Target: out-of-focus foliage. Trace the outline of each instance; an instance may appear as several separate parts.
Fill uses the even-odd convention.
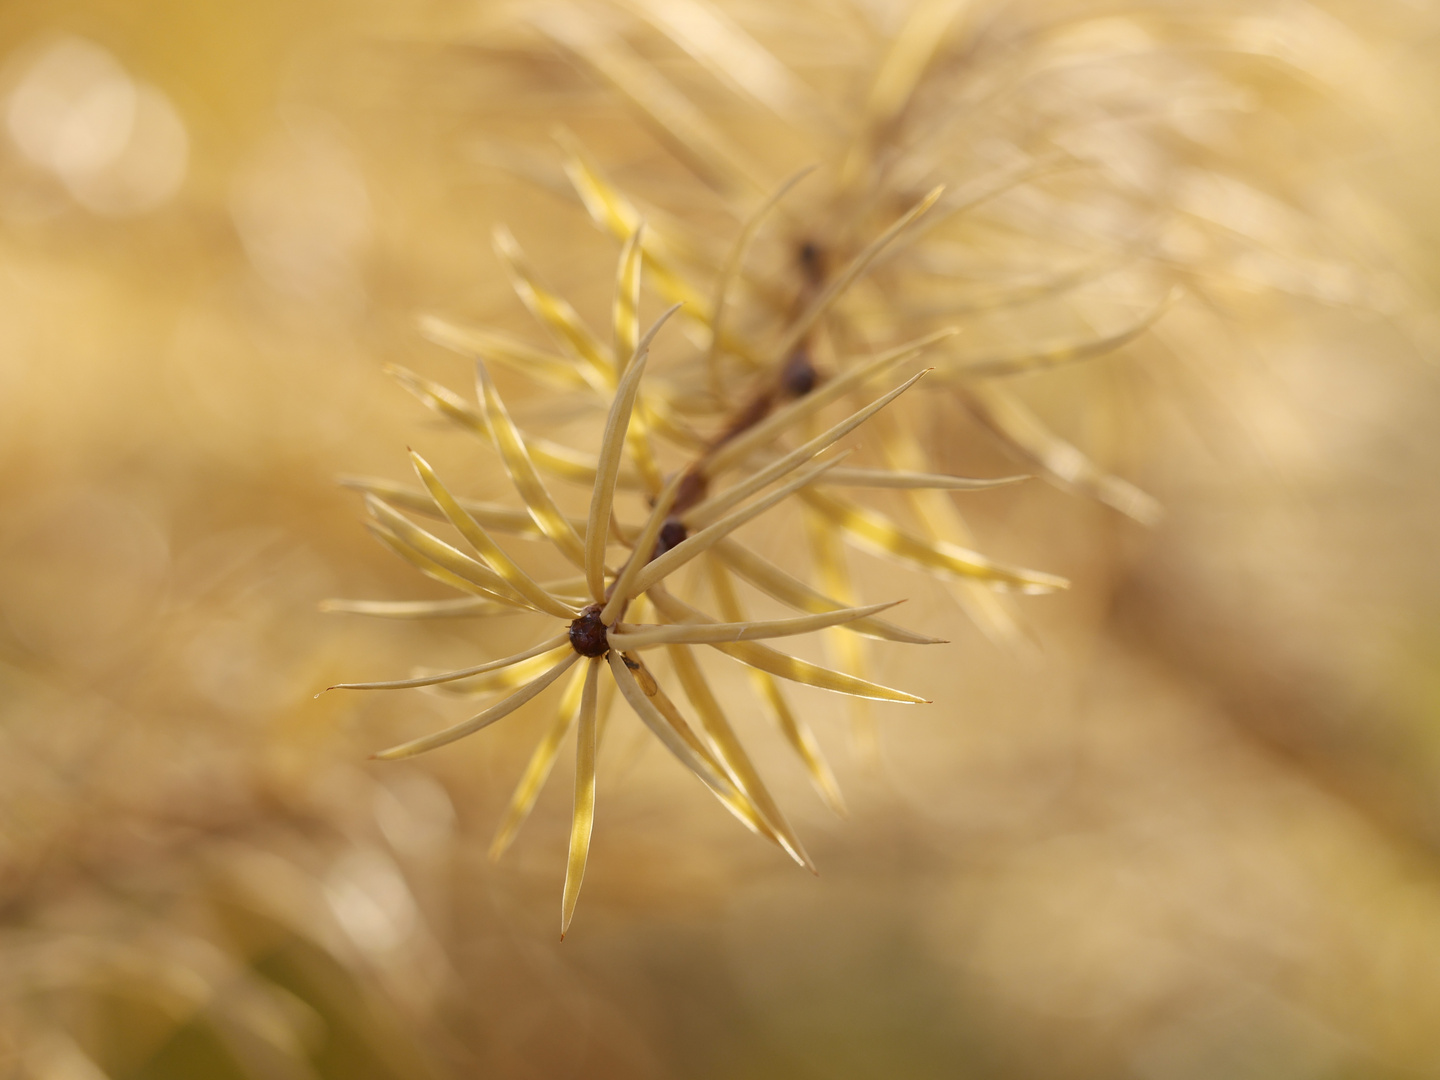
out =
[[[1118,331],[1151,300],[1069,311],[1008,296],[1092,270],[1083,255],[1142,243],[1145,274],[1187,286],[1156,326],[1118,353],[1004,386],[1053,433],[1164,504],[1153,531],[1074,493],[1032,483],[959,498],[982,548],[1075,581],[1070,593],[1024,603],[1029,649],[993,645],[928,578],[863,555],[845,556],[859,592],[909,598],[905,622],[952,645],[876,654],[875,675],[938,701],[926,711],[878,705],[879,760],[851,760],[846,719],[822,693],[795,695],[845,786],[850,818],[834,818],[762,721],[741,728],[823,873],[812,880],[752,838],[619,715],[599,758],[600,818],[582,922],[562,946],[553,933],[570,807],[563,784],[547,792],[504,863],[487,861],[489,838],[548,714],[536,709],[417,763],[367,762],[374,749],[454,721],[454,703],[423,696],[311,697],[323,685],[422,665],[458,667],[516,651],[507,622],[372,623],[316,611],[326,595],[416,596],[413,575],[365,537],[338,472],[403,476],[412,443],[475,498],[507,498],[504,474],[397,390],[380,368],[394,361],[455,384],[469,373],[415,329],[427,310],[538,342],[488,246],[492,225],[507,222],[545,274],[597,326],[607,321],[616,248],[565,195],[550,125],[561,120],[623,185],[725,251],[740,225],[575,49],[595,26],[686,92],[772,183],[806,163],[838,163],[908,6],[732,3],[723,7],[838,118],[839,132],[762,120],[698,59],[655,25],[694,5],[467,5],[11,2],[0,13],[0,1063],[14,1077],[834,1076],[1295,1077],[1426,1075],[1440,1068],[1440,741],[1437,392],[1428,317],[1435,291],[1435,14],[1422,4],[925,4],[958,50],[922,89],[952,185],[1035,151],[1061,130],[1092,167],[1008,192],[931,273],[963,281],[962,357]],[[999,476],[1017,465],[972,415],[937,394],[912,429],[939,471]],[[598,414],[502,381],[519,422],[593,447]],[[794,521],[756,539],[777,554],[810,542]],[[756,263],[782,281],[788,253],[762,237]]]

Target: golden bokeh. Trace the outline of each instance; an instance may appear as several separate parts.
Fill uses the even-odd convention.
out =
[[[164,0],[10,0],[0,17],[0,1074],[20,1078],[810,1077],[1291,1078],[1426,1076],[1440,1068],[1440,390],[1434,377],[1440,12],[1421,2],[978,0],[913,4],[655,0],[197,5]],[[763,338],[791,317],[802,237],[843,263],[940,180],[975,205],[855,287],[827,348],[860,356],[953,324],[961,331],[895,422],[935,472],[1037,479],[911,505],[902,491],[865,499],[916,528],[962,510],[978,551],[1069,579],[1068,591],[1000,600],[857,548],[838,557],[863,601],[909,600],[887,616],[948,645],[867,644],[866,675],[934,701],[862,712],[811,686],[791,694],[836,772],[848,816],[835,815],[736,675],[713,668],[741,735],[821,872],[816,878],[747,833],[621,708],[598,755],[597,824],[583,903],[563,943],[555,934],[570,822],[570,749],[503,860],[487,850],[556,695],[469,739],[408,762],[370,761],[373,752],[457,722],[471,706],[421,691],[313,696],[328,684],[479,664],[537,641],[533,618],[373,620],[319,609],[325,598],[438,599],[450,595],[370,540],[342,473],[411,482],[409,445],[468,497],[519,504],[498,461],[422,407],[384,371],[398,364],[469,395],[472,367],[421,333],[425,314],[548,347],[490,248],[494,226],[508,226],[546,282],[607,329],[619,242],[593,225],[562,169],[574,140],[644,207],[707,297],[749,212],[798,168],[818,164],[757,235],[751,280],[726,317]],[[496,365],[496,379],[520,426],[593,453],[604,412]],[[793,512],[746,526],[747,542],[799,575],[825,572],[826,544]],[[658,339],[652,369],[699,386],[705,335],[680,319]],[[795,638],[796,656],[848,666],[844,645]],[[532,544],[526,565],[558,575],[565,564]],[[643,325],[670,304],[646,288]]]

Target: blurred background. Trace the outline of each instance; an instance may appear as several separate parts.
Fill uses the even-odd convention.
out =
[[[1440,1076],[1440,393],[1433,361],[1440,216],[1440,11],[1427,2],[1227,4],[952,3],[991,51],[956,45],[960,65],[1043,73],[1067,18],[1086,29],[1096,73],[1126,69],[1125,100],[1165,104],[1183,63],[1232,96],[1227,129],[1189,111],[1191,142],[1154,142],[1155,187],[1197,219],[1262,241],[1223,257],[1212,237],[1174,250],[1226,281],[1117,353],[1024,382],[1023,396],[1054,430],[1158,499],[1166,514],[1148,528],[1077,492],[1039,481],[963,499],[982,551],[1072,578],[1071,591],[1018,604],[1034,648],[997,647],[921,576],[855,555],[867,592],[911,596],[906,623],[952,640],[941,651],[876,650],[878,675],[936,700],[927,709],[878,706],[879,758],[852,755],[846,711],[820,691],[797,696],[846,789],[848,820],[829,813],[762,722],[745,723],[756,754],[822,871],[814,879],[742,830],[666,755],[619,714],[600,760],[599,820],[580,914],[563,944],[556,935],[570,804],[567,757],[505,860],[488,861],[489,838],[547,715],[540,708],[415,762],[369,762],[372,751],[454,720],[467,706],[423,694],[311,696],[329,683],[476,662],[512,642],[506,624],[383,622],[318,611],[323,598],[443,596],[368,538],[338,473],[405,477],[407,444],[463,469],[470,453],[380,371],[395,360],[465,390],[468,366],[420,337],[416,316],[436,310],[539,340],[488,248],[493,225],[508,222],[550,280],[604,326],[616,247],[570,205],[521,177],[560,120],[679,216],[690,198],[648,133],[574,57],[517,28],[543,4],[10,0],[0,8],[0,1073],[18,1078],[759,1077],[1320,1078]],[[907,5],[796,3],[724,8],[841,112],[858,109]],[[946,470],[990,476],[1016,466],[944,395],[924,437]],[[1027,83],[1026,109],[1058,116],[1098,85],[1088,77]],[[1270,178],[1304,213],[1277,210],[1254,186],[1170,182],[1184,172]],[[1022,142],[997,112],[976,152]],[[493,465],[470,474],[466,494],[503,497]],[[588,10],[629,34],[639,3]],[[767,131],[722,117],[763,158]],[[985,335],[1024,345],[1024,313]],[[1105,60],[1122,46],[1152,55],[1150,68]],[[552,404],[519,397],[516,414],[536,423]],[[677,49],[655,63],[681,81],[689,62]],[[1072,226],[1105,212],[1075,196]]]

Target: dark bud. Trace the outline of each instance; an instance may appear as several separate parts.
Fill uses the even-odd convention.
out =
[[[582,656],[593,658],[604,656],[609,650],[607,630],[601,619],[602,604],[592,604],[584,609],[571,623],[568,636],[573,649]]]
[[[667,518],[661,528],[651,559],[658,558],[685,540],[688,535],[685,525],[679,520],[673,516]]]
[[[817,373],[811,361],[808,349],[802,347],[794,352],[786,362],[781,372],[780,381],[786,393],[795,397],[802,397],[814,390],[817,380]]]
[[[801,244],[798,253],[798,261],[807,281],[817,285],[824,280],[824,252],[816,242],[808,240]]]

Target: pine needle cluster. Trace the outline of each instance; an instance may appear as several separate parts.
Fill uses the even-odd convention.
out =
[[[332,607],[370,614],[415,617],[526,611],[559,619],[558,632],[519,653],[462,669],[390,681],[340,684],[339,689],[402,689],[463,682],[468,692],[506,695],[461,723],[377,754],[386,759],[410,757],[463,738],[509,715],[570,673],[553,728],[540,744],[512,800],[494,847],[503,852],[528,812],[569,728],[578,725],[574,813],[561,930],[569,927],[583,877],[593,821],[602,670],[642,722],[746,826],[813,870],[813,864],[734,732],[692,651],[708,645],[756,670],[779,723],[821,789],[839,806],[838,788],[809,731],[785,702],[777,678],[860,698],[914,704],[923,698],[786,655],[759,642],[830,628],[915,644],[936,642],[876,617],[895,603],[852,607],[805,584],[731,537],[738,528],[793,497],[808,498],[827,524],[872,531],[885,549],[961,577],[1028,591],[1044,591],[1064,584],[1050,575],[1004,567],[962,549],[908,536],[884,519],[825,494],[829,486],[980,489],[1013,481],[838,468],[845,455],[820,457],[922,380],[921,370],[808,439],[795,435],[825,410],[916,359],[930,340],[892,350],[822,380],[811,370],[797,386],[796,345],[786,344],[777,386],[763,386],[686,465],[663,480],[650,432],[673,435],[680,449],[692,449],[698,438],[665,397],[645,393],[644,379],[651,343],[678,303],[637,340],[644,225],[637,225],[622,251],[617,276],[613,349],[603,345],[567,304],[536,282],[507,233],[497,238],[523,299],[572,354],[533,358],[490,348],[479,351],[570,382],[582,378],[609,405],[602,440],[593,457],[520,432],[481,359],[476,364],[479,408],[405,370],[395,373],[423,402],[494,446],[523,504],[523,511],[456,498],[421,455],[410,452],[421,489],[356,478],[348,482],[365,493],[371,532],[420,571],[466,595],[457,602],[332,602]],[[495,540],[495,533],[540,536],[581,573],[573,578],[539,583]],[[668,588],[677,572],[701,557],[722,610],[717,618],[692,607]],[[775,620],[745,619],[734,591],[735,575],[805,615]],[[698,733],[653,674],[642,654],[662,646],[700,722]],[[583,522],[561,513],[546,477],[591,485],[589,513]],[[452,526],[471,550],[464,552],[402,514],[400,507],[440,518]],[[642,492],[650,511],[642,521],[624,521],[615,511],[621,482]],[[861,256],[861,265],[927,206],[923,204]],[[659,622],[631,621],[648,601]]]
[[[847,543],[942,580],[992,639],[1015,641],[1019,624],[1003,593],[1046,593],[1068,585],[1057,575],[1000,564],[977,553],[950,493],[1024,480],[945,475],[893,403],[925,379],[945,408],[960,407],[1036,473],[1148,524],[1160,516],[1157,502],[1050,431],[1004,381],[1113,353],[1143,337],[1187,294],[1209,305],[1233,287],[1240,267],[1282,287],[1307,256],[1280,252],[1202,212],[1207,186],[1240,181],[1157,153],[1164,140],[1201,131],[1194,110],[1239,114],[1237,86],[1198,66],[1175,78],[1176,95],[1133,117],[1138,84],[1123,72],[1166,53],[1168,35],[1203,30],[1082,10],[1016,25],[946,0],[920,0],[894,29],[855,115],[847,118],[722,9],[701,0],[637,0],[625,6],[526,5],[523,34],[493,51],[542,71],[560,56],[643,123],[698,190],[735,221],[723,245],[696,223],[627,194],[568,129],[557,129],[559,171],[513,148],[491,148],[491,159],[581,204],[596,227],[621,244],[609,342],[540,279],[510,231],[498,229],[494,244],[517,295],[555,343],[548,349],[432,316],[422,322],[427,337],[476,359],[477,404],[402,368],[394,376],[423,403],[496,449],[523,508],[460,498],[413,452],[419,487],[360,477],[374,535],[420,571],[465,595],[445,602],[333,601],[333,608],[390,617],[494,616],[518,609],[559,620],[552,633],[521,652],[461,669],[346,688],[383,689],[448,685],[499,699],[466,721],[376,755],[407,758],[481,730],[566,679],[560,703],[515,792],[492,847],[497,857],[515,837],[571,728],[578,728],[574,808],[561,931],[569,928],[585,867],[594,813],[596,741],[615,689],[650,730],[746,826],[813,870],[814,866],[735,734],[694,650],[709,646],[751,668],[762,700],[826,802],[844,810],[833,772],[781,687],[790,680],[854,698],[858,731],[868,732],[864,701],[919,703],[921,698],[870,680],[864,638],[933,645],[935,640],[878,618],[892,604],[858,605],[842,547]],[[488,370],[502,365],[542,388],[583,395],[607,417],[598,446],[570,447],[515,425]],[[733,531],[782,504],[797,505],[812,544],[810,582],[744,546]],[[536,581],[495,536],[544,538],[578,573],[564,580]],[[832,629],[834,667],[821,667],[774,650],[760,641]],[[658,375],[647,375],[650,346],[671,315],[687,335]],[[748,618],[737,580],[801,614],[771,621]],[[1065,110],[1032,84],[1094,69]],[[690,721],[644,657],[661,647],[698,723]],[[1000,142],[973,139],[1040,99],[1053,103]],[[549,489],[556,482],[589,488],[588,515],[568,518]],[[1026,318],[1073,329],[1057,338],[1024,331],[1014,347],[991,346]],[[742,142],[736,115],[766,126],[772,162]],[[902,492],[911,525],[864,498],[867,488]],[[642,281],[670,310],[640,337]],[[728,95],[724,107],[706,109],[672,70]],[[447,522],[469,551],[414,523],[405,511]],[[1128,313],[1114,328],[1095,331],[1097,298]],[[853,434],[860,441],[858,466],[828,452]],[[786,166],[794,146],[815,156],[799,171]],[[1166,200],[1159,189],[1181,177],[1183,198]],[[690,69],[661,63],[664,49],[683,54]],[[1283,207],[1265,227],[1295,219]]]

